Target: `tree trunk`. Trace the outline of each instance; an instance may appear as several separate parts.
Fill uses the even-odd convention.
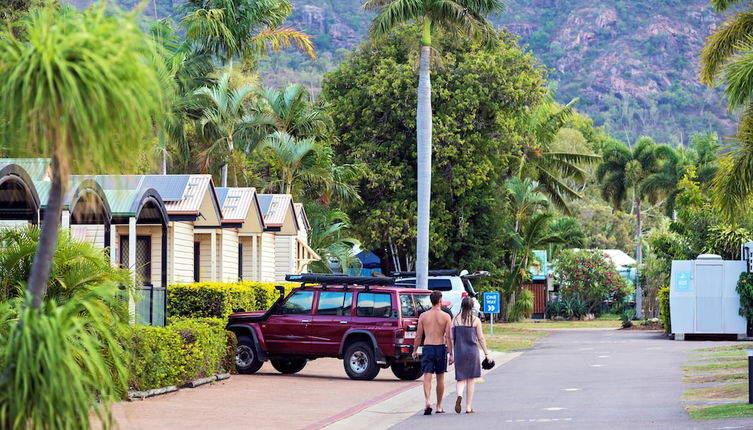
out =
[[[636,317],[640,319],[643,317],[642,306],[643,305],[642,288],[640,284],[640,274],[639,272],[642,261],[642,253],[641,234],[642,230],[641,219],[641,204],[640,197],[636,194],[635,200],[636,220],[636,260],[637,262],[635,287],[636,285]]]
[[[38,246],[33,261],[27,287],[32,299],[31,305],[35,309],[39,308],[46,293],[50,274],[52,260],[56,248],[62,210],[64,190],[64,183],[63,176],[57,156],[53,156],[51,169],[52,173],[51,184]]]
[[[223,165],[221,169],[221,186],[223,187],[227,187],[227,171],[228,167],[227,163]]]
[[[162,155],[162,159],[161,174],[163,175],[167,175],[167,151],[168,150],[164,149]]]
[[[424,31],[420,59],[417,117],[417,176],[418,188],[417,192],[418,208],[417,218],[416,273],[416,288],[423,289],[428,289],[428,270],[430,215],[432,137],[432,117],[431,98],[430,65],[431,38],[430,37],[431,21],[427,18],[424,22]]]

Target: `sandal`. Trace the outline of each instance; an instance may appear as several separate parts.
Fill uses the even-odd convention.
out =
[[[468,410],[467,409],[466,414],[474,414],[475,412],[475,410],[471,409],[472,410]]]
[[[432,413],[432,408],[430,407],[426,407],[424,411],[424,415],[431,415]]]
[[[454,407],[456,413],[459,414],[461,413],[461,408],[462,396],[457,396],[455,405],[455,409]]]
[[[437,409],[436,414],[443,414],[446,412],[443,410],[438,410]]]

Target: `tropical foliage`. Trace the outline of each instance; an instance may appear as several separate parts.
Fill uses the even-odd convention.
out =
[[[608,256],[598,251],[590,250],[571,251],[567,250],[560,254],[556,268],[556,275],[560,283],[561,296],[566,299],[575,297],[587,303],[589,312],[598,311],[604,302],[613,305],[622,305],[624,300],[631,292],[631,287],[616,271]]]

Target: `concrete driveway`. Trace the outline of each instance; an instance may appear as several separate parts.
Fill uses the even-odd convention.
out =
[[[742,419],[706,422],[690,421],[679,399],[682,393],[689,385],[682,382],[682,370],[687,350],[713,345],[722,345],[730,342],[688,342],[670,341],[657,332],[609,330],[605,331],[556,331],[542,340],[531,350],[485,376],[484,382],[478,384],[474,406],[477,413],[472,415],[450,413],[430,416],[416,415],[397,425],[393,429],[416,429],[430,426],[432,430],[470,428],[549,429],[753,429],[753,419]],[[454,405],[455,393],[446,400],[447,407]],[[420,409],[421,403],[417,398],[416,409]]]
[[[309,428],[319,428],[394,396],[421,383],[398,380],[389,369],[383,369],[374,381],[353,381],[346,376],[341,360],[331,359],[319,359],[308,363],[305,369],[295,375],[281,375],[267,362],[256,375],[233,375],[229,380],[192,389],[183,389],[177,392],[133,402],[122,402],[114,405],[114,415],[121,429],[232,429],[279,430]]]

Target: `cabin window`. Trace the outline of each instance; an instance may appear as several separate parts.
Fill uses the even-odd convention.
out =
[[[194,282],[200,282],[200,242],[194,242],[194,254],[193,252],[194,272],[193,276],[194,278]]]
[[[152,286],[151,265],[151,236],[137,236],[136,241],[136,259],[134,271],[137,277],[136,282],[144,286]],[[129,256],[129,240],[128,236],[120,236],[120,263],[122,268],[127,269],[130,267]]]

